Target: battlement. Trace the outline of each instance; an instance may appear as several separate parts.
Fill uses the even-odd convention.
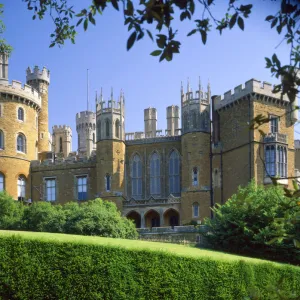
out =
[[[50,72],[45,66],[41,71],[38,66],[35,66],[33,70],[33,72],[30,67],[27,68],[26,73],[26,81],[28,82],[32,80],[42,80],[50,84]]]
[[[273,88],[272,84],[269,83],[265,81],[262,82],[256,79],[251,79],[244,83],[235,87],[233,91],[231,90],[228,91],[223,95],[216,97],[214,105],[215,106],[215,110],[219,109],[229,104],[234,102],[239,99],[249,94],[254,93],[261,94],[270,97],[274,98],[281,99],[281,92],[277,93],[272,92]],[[282,100],[287,101],[288,101],[288,98],[285,94]]]
[[[66,125],[58,125],[60,126],[54,125],[52,128],[53,133],[62,133],[66,131],[72,132],[72,130],[70,126]]]
[[[87,123],[95,123],[96,121],[96,114],[94,112],[90,111],[83,111],[81,112],[76,114],[76,124]]]
[[[13,96],[13,97],[17,97],[25,99],[35,104],[40,108],[41,108],[41,97],[39,93],[39,92],[29,85],[25,84],[22,87],[22,83],[18,81],[14,80],[13,80],[11,84],[0,83],[0,92],[4,94],[9,94]]]

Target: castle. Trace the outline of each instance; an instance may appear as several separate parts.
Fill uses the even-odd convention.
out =
[[[48,89],[50,82],[50,73],[45,67],[41,70],[37,67],[26,70],[26,83],[23,87],[19,81],[8,82],[8,56],[2,53],[0,57],[0,191],[5,190],[17,200],[47,201],[62,204],[68,201],[84,201],[98,197],[115,203],[123,215],[134,220],[138,228],[182,225],[195,221],[200,223],[203,218],[212,216],[210,208],[215,203],[224,203],[237,189],[239,185],[245,185],[253,178],[260,184],[271,184],[270,176],[279,176],[279,184],[290,187],[293,183],[287,177],[295,176],[295,156],[294,125],[297,120],[297,114],[286,97],[273,93],[271,84],[253,79],[228,91],[222,96],[212,96],[209,83],[205,92],[200,82],[196,92],[192,92],[189,83],[186,92],[181,86],[180,97],[180,107],[175,105],[167,107],[167,129],[163,135],[162,130],[157,130],[157,112],[155,108],[144,109],[144,132],[135,132],[129,133],[125,131],[125,97],[122,91],[117,100],[112,92],[108,101],[104,101],[102,93],[96,97],[95,112],[89,111],[80,112],[76,116],[76,129],[78,136],[78,152],[72,152],[72,129],[68,126],[54,126],[52,135],[48,128]],[[250,121],[260,114],[271,117],[271,122],[263,124],[260,128],[264,135],[257,130],[249,130]],[[296,148],[300,150],[300,144],[296,142]]]

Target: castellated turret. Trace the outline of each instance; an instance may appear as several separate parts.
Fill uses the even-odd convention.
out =
[[[92,151],[96,150],[96,115],[94,112],[90,111],[82,111],[84,112],[77,113],[76,116],[76,129],[78,136],[78,145],[77,150],[79,154],[90,156],[92,152]]]
[[[52,127],[52,131],[53,151],[56,154],[61,158],[67,158],[72,150],[72,130],[70,126],[63,125],[63,126],[59,125],[59,126],[56,125]]]
[[[200,131],[209,131],[209,113],[210,113],[209,109],[211,93],[210,88],[210,84],[208,83],[206,92],[204,92],[202,88],[200,78],[199,81],[198,89],[194,94],[188,80],[187,86],[187,90],[185,94],[183,90],[183,86],[181,86],[181,103],[182,125],[182,134],[189,132]]]
[[[39,134],[38,139],[38,152],[41,153],[47,151],[51,151],[52,145],[52,137],[49,132],[48,123],[48,89],[50,82],[50,71],[44,67],[41,71],[38,66],[34,66],[33,72],[29,66],[26,71],[26,80],[27,84],[31,86],[37,90],[40,94],[42,99],[41,104],[42,108],[39,114],[38,119],[38,130]]]
[[[176,106],[172,105],[173,106],[168,106],[166,110],[167,118],[167,130],[166,132],[168,136],[173,136],[178,135],[179,127],[179,123],[180,115],[179,108],[176,104]]]
[[[96,97],[97,124],[97,141],[109,139],[125,140],[125,128],[124,124],[125,116],[125,101],[123,92],[122,91],[117,102],[113,96],[113,91],[111,91],[111,97],[107,102],[103,100],[102,92],[101,90],[100,98]]]
[[[157,125],[157,112],[156,108],[152,108],[150,107],[146,109],[144,109],[144,129],[145,137],[148,138],[156,137]]]

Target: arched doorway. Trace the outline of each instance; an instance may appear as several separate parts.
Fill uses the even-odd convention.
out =
[[[136,228],[141,228],[141,218],[140,214],[135,211],[130,211],[132,212],[128,213],[126,217],[131,220],[135,223]]]
[[[164,214],[164,222],[165,226],[170,226],[174,227],[175,226],[179,226],[179,214],[177,210],[170,208],[172,209],[168,209]]]
[[[145,215],[145,227],[149,228],[156,227],[160,227],[160,216],[158,212],[154,210],[149,210]]]

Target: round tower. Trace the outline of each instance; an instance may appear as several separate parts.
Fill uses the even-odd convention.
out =
[[[30,198],[30,178],[29,173],[31,160],[36,160],[38,155],[38,116],[42,108],[42,98],[38,91],[26,84],[22,86],[21,82],[13,80],[10,85],[7,77],[8,69],[8,59],[7,55],[1,55],[2,59],[0,66],[2,69],[0,85],[0,177],[0,191],[5,190],[15,199],[21,198],[26,199]]]
[[[120,210],[122,207],[122,195],[124,194],[125,186],[124,178],[125,172],[125,130],[124,126],[125,110],[125,101],[122,91],[118,101],[114,100],[113,93],[111,91],[111,98],[106,102],[103,100],[101,91],[101,96],[96,101],[97,123],[97,184],[97,190],[100,195],[106,199],[110,199],[116,203]]]
[[[56,125],[52,127],[52,134],[53,148],[53,152],[59,156],[65,158],[67,158],[69,154],[72,150],[72,130],[70,126],[63,125],[63,126],[59,125],[59,126]]]
[[[26,72],[26,82],[40,93],[42,100],[42,109],[38,117],[38,152],[41,153],[47,151],[51,151],[52,146],[51,145],[52,138],[49,132],[48,123],[48,90],[50,82],[50,71],[44,67],[41,71],[38,66],[34,66],[33,72],[29,66]]]
[[[96,115],[94,112],[90,111],[82,111],[84,112],[77,113],[76,116],[76,129],[78,136],[78,143],[77,150],[79,154],[90,156],[92,151],[96,150]]]
[[[199,90],[193,93],[188,82],[186,94],[184,94],[182,86],[181,90],[182,132],[181,142],[182,152],[182,161],[187,162],[182,165],[181,171],[182,185],[182,222],[186,223],[192,220],[199,221],[206,217],[210,217],[210,159],[210,117],[210,87],[208,83],[207,92],[203,92],[200,81],[199,82]]]

